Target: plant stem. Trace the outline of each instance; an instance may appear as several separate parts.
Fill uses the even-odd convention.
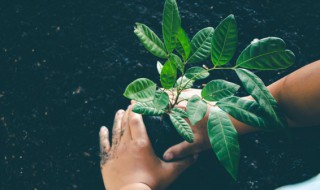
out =
[[[175,100],[173,104],[172,103],[172,107],[173,107],[179,103],[181,102],[178,102],[179,97],[182,91],[189,83],[191,81],[205,72],[208,72],[214,70],[233,70],[237,67],[218,67],[218,69],[215,65],[213,68],[205,70],[192,77],[192,78],[187,81],[185,85],[181,88],[179,89],[181,90],[177,90],[177,97],[176,95]],[[181,84],[179,85],[182,85],[182,81],[181,79]],[[183,74],[182,78],[184,76]]]

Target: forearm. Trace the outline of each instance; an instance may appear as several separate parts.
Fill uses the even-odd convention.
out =
[[[320,125],[320,121],[318,117],[320,116],[320,61],[317,61],[306,66],[288,75],[268,86],[268,89],[278,103],[280,107],[284,112],[288,121],[289,127],[310,126],[315,126]],[[230,116],[233,123],[239,134],[243,134],[251,132],[257,130],[257,129],[243,123],[235,119]],[[253,99],[249,96],[244,98]]]
[[[317,61],[302,68],[279,80],[279,84],[272,86],[271,87],[270,91],[276,91],[277,95],[277,100],[280,106],[284,111],[287,117],[290,127],[307,126],[319,126],[320,124],[319,115],[320,117],[320,61]]]

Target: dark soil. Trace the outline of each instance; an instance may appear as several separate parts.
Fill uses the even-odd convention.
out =
[[[111,128],[114,114],[119,108],[126,108],[129,101],[121,96],[127,84],[139,77],[146,77],[159,82],[155,64],[157,59],[145,51],[133,33],[133,26],[135,22],[145,23],[160,34],[160,28],[163,0],[134,0],[130,1],[92,0],[88,1],[82,0],[59,1],[49,0],[3,0],[0,6],[0,181],[0,189],[8,190],[23,189],[104,189],[99,169],[99,160],[98,131],[103,124]],[[266,0],[254,1],[250,0],[230,1],[201,0],[195,1],[178,0],[184,28],[192,37],[199,29],[209,26],[216,26],[221,19],[232,13],[236,16],[239,28],[239,48],[237,54],[254,38],[262,38],[268,36],[277,36],[285,40],[289,49],[295,53],[297,58],[296,64],[288,70],[256,73],[268,84],[313,61],[320,58],[320,2],[316,0],[282,0],[274,1]],[[255,133],[240,137],[241,155],[239,178],[238,182],[233,182],[218,163],[212,152],[207,152],[200,156],[199,163],[182,176],[172,187],[172,189],[237,189],[272,189],[280,185],[301,181],[311,177],[320,171],[319,128],[294,129],[291,141],[279,134],[267,133]],[[238,83],[234,73],[216,71],[211,79],[222,78]]]

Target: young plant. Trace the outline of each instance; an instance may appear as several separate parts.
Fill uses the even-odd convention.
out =
[[[231,176],[236,180],[240,153],[237,131],[229,118],[228,114],[240,121],[254,127],[269,131],[280,130],[285,130],[287,125],[285,118],[276,101],[267,89],[262,80],[248,69],[259,70],[267,70],[286,69],[294,63],[295,57],[291,51],[286,49],[286,44],[282,39],[275,37],[269,37],[254,41],[243,50],[232,67],[225,67],[235,54],[238,42],[238,32],[235,18],[232,14],[222,20],[215,30],[211,27],[204,28],[195,34],[191,41],[182,27],[176,0],[165,0],[162,24],[162,31],[164,43],[148,26],[136,22],[134,32],[148,51],[157,57],[165,60],[163,66],[158,60],[157,67],[160,77],[161,87],[149,79],[139,78],[128,85],[124,93],[125,97],[138,102],[132,110],[143,115],[160,116],[166,113],[179,134],[188,142],[193,142],[194,135],[190,126],[184,119],[188,118],[192,127],[204,117],[209,108],[210,112],[207,125],[208,134],[212,148],[220,162]],[[221,79],[209,81],[201,91],[201,96],[194,95],[190,98],[180,100],[182,91],[192,87],[194,82],[208,77],[213,70],[232,70],[236,72],[245,90],[251,95],[254,100],[247,100],[234,95],[241,86]],[[205,61],[211,56],[212,68],[195,66],[189,67],[189,65]],[[182,101],[187,101],[186,111],[175,106]],[[167,93],[171,93],[174,98],[171,102]]]

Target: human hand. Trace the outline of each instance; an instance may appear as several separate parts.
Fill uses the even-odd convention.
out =
[[[197,155],[173,162],[164,162],[155,155],[151,146],[141,115],[132,112],[132,106],[129,106],[128,111],[119,110],[116,115],[114,120],[113,131],[112,146],[110,146],[108,129],[106,127],[102,127],[99,134],[100,138],[101,156],[101,170],[105,186],[107,190],[132,189],[164,189],[171,183],[187,168],[196,161]]]
[[[191,127],[193,131],[194,135],[194,143],[189,143],[185,141],[173,146],[166,150],[163,156],[164,160],[168,161],[182,158],[189,155],[197,154],[203,151],[207,150],[211,148],[210,141],[208,135],[207,129],[207,125],[209,114],[209,110],[212,105],[208,104],[207,112],[204,118]],[[259,130],[237,120],[229,115],[229,117],[238,133],[243,134]],[[182,92],[182,99],[190,99],[193,95],[197,95],[201,97],[201,89],[188,89],[183,91]],[[177,106],[178,107],[185,110],[187,105],[187,101],[177,101],[180,102]],[[167,92],[171,101],[173,102],[175,101],[176,91],[173,95],[171,92]],[[253,98],[249,96],[243,98],[247,99],[252,100]],[[190,123],[187,118],[187,122]]]
[[[197,154],[208,149],[211,147],[210,142],[207,131],[207,124],[209,113],[209,107],[204,118],[191,127],[194,134],[194,141],[193,143],[189,143],[185,141],[173,146],[166,150],[163,156],[164,160],[168,161],[176,159],[179,159],[190,155]],[[182,92],[182,99],[187,98],[187,99],[192,97],[193,95],[197,95],[201,97],[201,90],[199,89],[188,89],[183,91]],[[182,101],[176,106],[178,107],[185,110],[186,109],[187,101]],[[174,96],[170,93],[168,92],[170,100],[174,102]],[[190,124],[189,120],[187,118],[187,122]]]

